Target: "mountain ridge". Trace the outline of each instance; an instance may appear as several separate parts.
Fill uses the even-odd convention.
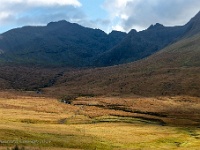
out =
[[[20,28],[10,30],[0,35],[0,64],[5,65],[27,65],[57,67],[73,67],[77,68],[82,67],[99,67],[117,65],[137,61],[153,54],[159,51],[165,47],[174,43],[183,38],[186,38],[194,35],[200,32],[200,28],[198,26],[200,23],[200,12],[192,18],[188,23],[183,26],[165,27],[164,25],[157,23],[155,25],[151,25],[145,30],[138,32],[133,29],[127,34],[119,31],[113,31],[107,35],[103,30],[84,27],[75,23],[71,23],[64,20],[49,23],[45,26],[39,26],[37,27],[27,26]]]

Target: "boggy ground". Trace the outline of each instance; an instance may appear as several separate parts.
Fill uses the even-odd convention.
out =
[[[195,97],[180,96],[176,97],[157,97],[153,98],[139,97],[79,97],[73,100],[71,104],[67,104],[62,102],[58,99],[39,96],[27,96],[27,94],[15,94],[8,92],[0,92],[0,149],[2,150],[12,148],[16,145],[23,147],[28,150],[41,150],[78,149],[100,149],[129,150],[144,149],[148,150],[161,149],[195,150],[199,149],[200,145],[200,99]]]

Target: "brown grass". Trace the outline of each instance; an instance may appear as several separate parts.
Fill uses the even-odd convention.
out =
[[[68,105],[60,102],[56,99],[51,98],[27,96],[14,96],[1,93],[0,100],[0,141],[17,141],[18,146],[23,146],[27,149],[48,149],[52,150],[57,149],[112,149],[120,150],[129,149],[179,149],[183,150],[190,149],[197,149],[200,145],[199,140],[200,130],[193,125],[197,125],[199,116],[199,99],[192,97],[160,97],[156,98],[134,97],[95,97],[91,98],[85,97],[80,97],[73,101],[73,105]],[[163,120],[170,124],[171,117],[174,117],[178,121],[184,118],[186,122],[190,120],[191,124],[187,127],[183,126],[162,126],[159,122],[155,121],[155,118]],[[14,147],[15,144],[9,143],[0,143],[0,149],[5,149],[8,147]],[[191,114],[185,114],[192,110],[197,115],[196,118]],[[123,109],[116,109],[116,105],[118,107],[128,108],[129,112]],[[167,114],[167,117],[157,116],[156,115],[162,113]],[[30,143],[21,143],[26,140]]]

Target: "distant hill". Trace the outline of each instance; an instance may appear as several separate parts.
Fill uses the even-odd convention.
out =
[[[102,53],[111,48],[123,39],[126,35],[126,33],[119,32],[115,31],[108,35],[102,31],[98,29],[85,28],[77,24],[70,23],[66,21],[60,21],[58,22],[50,22],[47,26],[41,27],[34,27],[28,26],[11,30],[7,32],[0,35],[0,62],[6,64],[30,65],[53,66],[83,67],[92,65],[91,63],[96,56]]]

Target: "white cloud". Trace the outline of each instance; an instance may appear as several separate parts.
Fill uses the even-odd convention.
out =
[[[116,26],[112,26],[112,30],[121,31],[123,31],[124,33],[124,31],[123,27],[119,25],[114,25]]]
[[[81,5],[81,3],[77,0],[1,0],[1,5],[14,4],[18,4],[23,3],[25,5],[37,6],[41,6],[48,5],[46,6],[57,5],[71,5],[76,7],[80,7]]]
[[[67,5],[71,5],[75,7],[80,7],[81,5],[81,3],[77,0],[27,0],[27,3],[33,5],[39,6],[44,5],[52,6],[53,5],[62,5],[60,6]]]
[[[51,7],[57,7],[59,10],[59,7],[65,7],[69,6],[76,7],[81,7],[82,4],[77,0],[1,0],[0,5],[0,13],[1,11],[2,15],[0,15],[0,20],[5,17],[5,15],[6,13],[8,18],[11,15],[16,15],[14,16],[20,15],[21,12],[26,13],[26,11],[33,9]]]
[[[9,13],[7,12],[0,12],[0,18],[3,19],[8,17],[9,15]]]
[[[104,8],[109,12],[111,17],[113,18],[121,16],[121,14],[126,7],[127,2],[132,1],[130,0],[105,0],[104,5],[103,3],[103,8]]]
[[[110,18],[114,24],[111,25],[114,26],[118,25],[117,26],[128,32],[130,29],[135,28],[138,30],[141,30],[146,28],[152,24],[159,23],[169,26],[179,25],[183,25],[184,24],[200,10],[200,1],[198,0],[189,0],[191,1],[185,0],[105,0],[103,7],[109,14]]]
[[[128,20],[129,16],[126,14],[122,14],[121,13],[120,18],[124,20]]]

